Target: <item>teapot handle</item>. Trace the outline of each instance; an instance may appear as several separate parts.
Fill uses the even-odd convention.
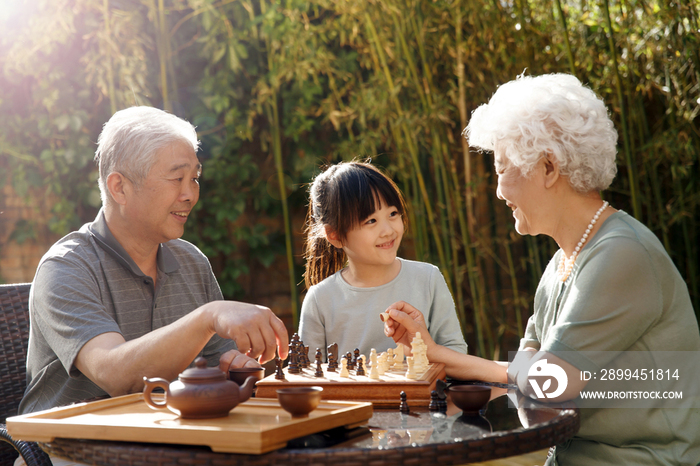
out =
[[[165,399],[162,403],[158,403],[152,399],[152,392],[155,388],[159,387],[163,389],[167,392],[170,383],[166,380],[161,378],[153,378],[149,379],[146,377],[143,378],[145,385],[143,394],[144,400],[152,409],[160,409],[167,408]]]

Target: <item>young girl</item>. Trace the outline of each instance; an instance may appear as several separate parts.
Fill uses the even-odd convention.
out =
[[[369,163],[347,162],[331,166],[315,178],[311,187],[307,228],[305,280],[308,290],[302,306],[299,334],[313,355],[318,347],[325,358],[327,346],[337,342],[340,355],[357,348],[368,357],[373,347],[379,353],[396,346],[392,339],[384,335],[383,325],[379,315],[399,299],[426,310],[425,321],[432,338],[443,345],[465,354],[467,350],[450,292],[438,268],[430,264],[397,258],[397,253],[405,228],[405,202],[396,184]]]

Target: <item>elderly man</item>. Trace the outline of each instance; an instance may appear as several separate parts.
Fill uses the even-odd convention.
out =
[[[281,358],[287,357],[288,336],[284,324],[266,307],[224,300],[208,260],[195,246],[181,239],[188,216],[198,201],[201,166],[196,155],[198,143],[194,127],[189,123],[163,111],[147,107],[133,107],[118,112],[106,123],[99,138],[96,154],[103,205],[95,220],[58,241],[41,260],[34,279],[30,299],[31,324],[27,368],[29,382],[19,412],[26,413],[102,396],[115,396],[143,390],[143,376],[174,379],[200,355],[223,370],[233,367],[256,365],[274,358],[277,347]]]

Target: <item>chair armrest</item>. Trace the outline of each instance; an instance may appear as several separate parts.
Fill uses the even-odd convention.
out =
[[[0,442],[5,442],[13,447],[23,458],[27,466],[53,466],[48,454],[43,451],[35,442],[27,442],[19,440],[14,440],[7,431],[5,424],[0,424]]]

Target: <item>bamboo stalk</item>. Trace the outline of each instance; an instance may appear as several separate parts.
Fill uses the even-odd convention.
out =
[[[455,196],[455,209],[460,227],[466,260],[467,268],[467,275],[470,289],[472,293],[472,301],[474,313],[474,321],[478,350],[477,354],[483,357],[487,357],[485,346],[482,317],[484,317],[482,311],[483,309],[477,282],[476,263],[471,245],[471,238],[462,206],[460,196]],[[453,185],[458,186],[457,170],[453,162],[451,173],[453,181]]]
[[[105,57],[107,72],[108,94],[110,102],[110,109],[112,115],[116,113],[117,109],[115,94],[114,77],[112,64],[111,41],[111,29],[109,11],[109,0],[103,0],[102,10],[105,25],[106,43],[106,57]]]
[[[570,43],[567,24],[566,18],[563,11],[561,4],[561,0],[555,0],[556,8],[558,12],[565,40],[565,46],[571,72],[576,77],[576,71],[574,59]]]
[[[513,292],[514,312],[515,310],[516,319],[517,335],[524,335],[524,329],[522,323],[522,319],[518,283],[509,242],[504,240],[504,244],[511,282],[511,287]]]
[[[635,168],[633,164],[630,144],[630,140],[627,120],[626,107],[622,90],[622,82],[617,61],[617,53],[615,45],[613,29],[609,9],[608,0],[603,0],[605,19],[608,31],[608,45],[610,50],[612,61],[612,66],[615,78],[615,85],[618,101],[620,105],[621,127],[623,134],[628,179],[630,187],[630,194],[634,217],[641,220],[641,213],[638,200],[638,186],[635,174]]]
[[[282,155],[281,133],[277,100],[277,90],[272,88],[268,103],[268,120],[271,126],[272,148],[280,195],[280,200],[282,205],[285,236],[285,246],[291,297],[290,301],[293,325],[294,329],[299,326],[299,319],[297,283],[295,272],[291,222],[285,185],[283,160]],[[270,36],[266,35],[264,40],[267,57],[268,72],[274,71],[274,54]],[[264,17],[266,10],[265,0],[260,0],[261,13]]]
[[[167,29],[165,19],[165,15],[164,0],[158,0],[157,19],[156,23],[158,36],[157,44],[158,44],[160,71],[161,93],[163,104],[163,109],[171,113],[172,109],[168,93],[168,80],[167,76],[168,72],[167,60],[168,60],[166,43],[167,39]]]

